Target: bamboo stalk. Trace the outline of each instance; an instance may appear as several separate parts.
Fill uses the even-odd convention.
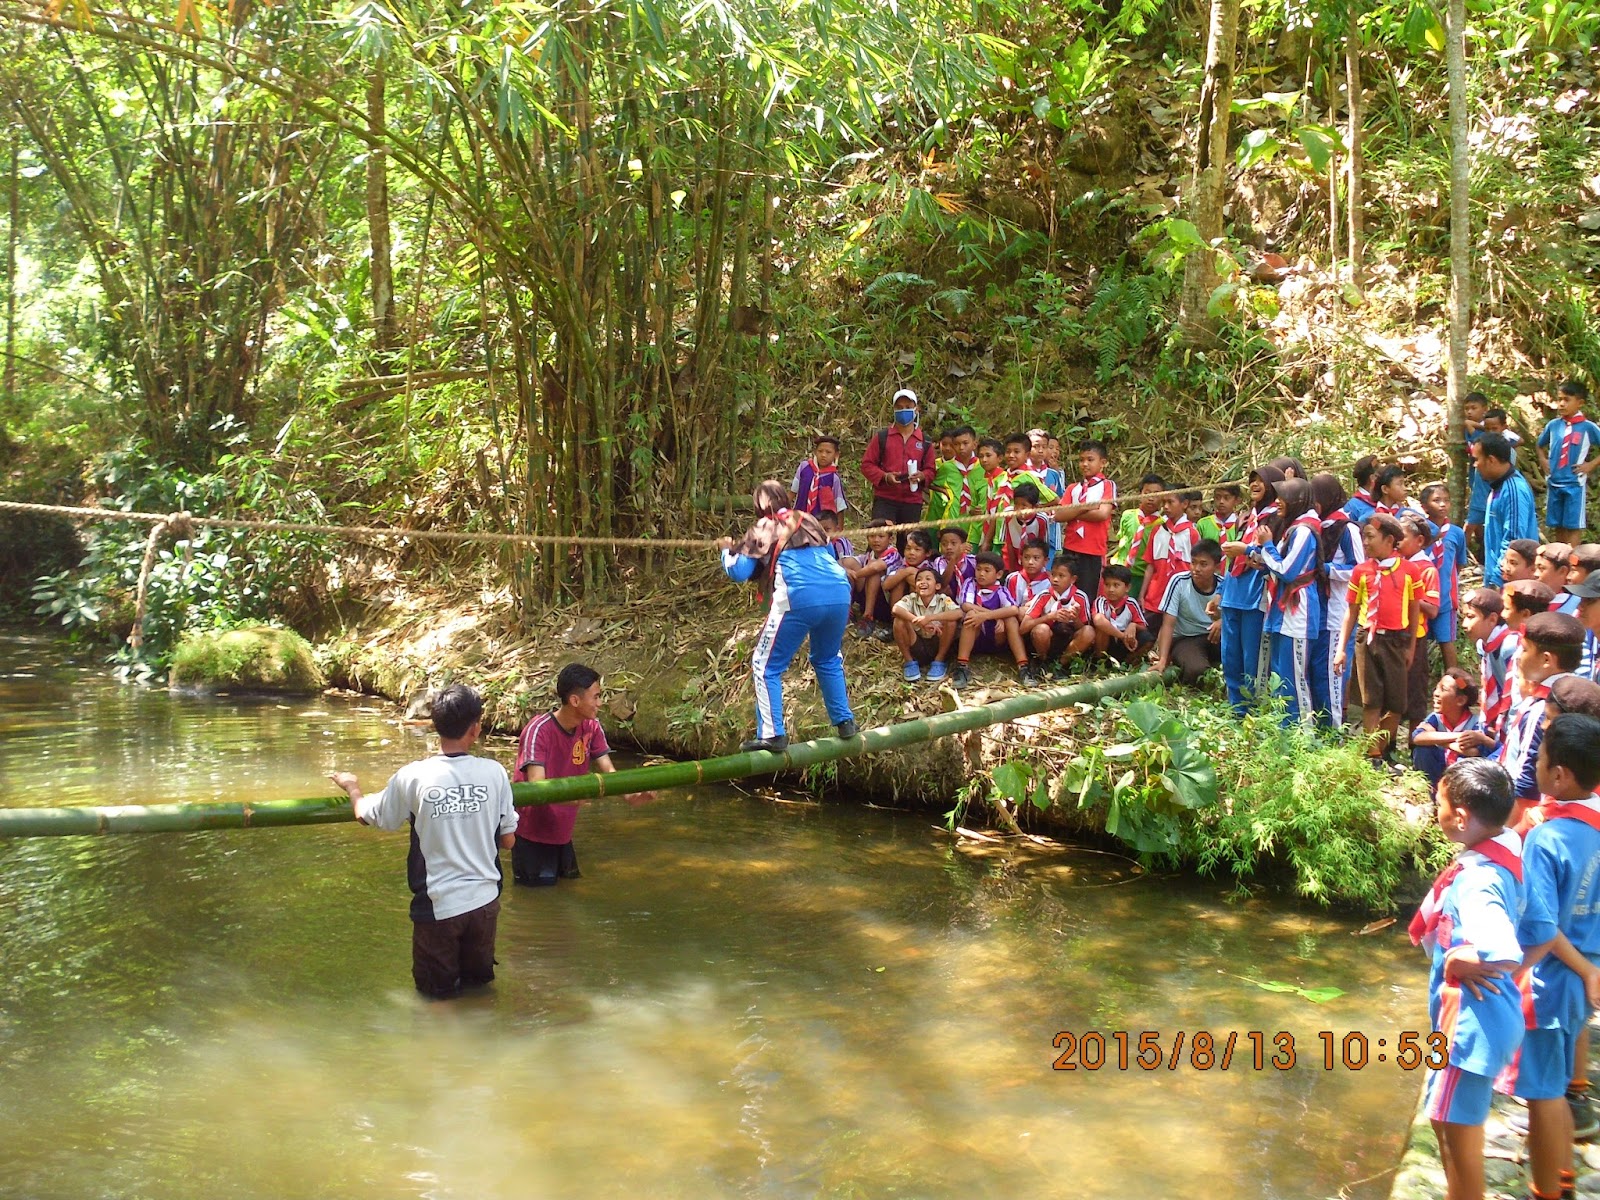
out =
[[[869,729],[850,741],[828,738],[792,744],[782,753],[757,752],[512,785],[513,799],[518,807],[591,799],[759,776],[921,743],[1070,706],[1148,689],[1164,681],[1152,670],[1095,681],[1026,692],[984,705]],[[341,796],[247,802],[0,809],[0,838],[175,832],[338,823],[353,820],[349,802]]]

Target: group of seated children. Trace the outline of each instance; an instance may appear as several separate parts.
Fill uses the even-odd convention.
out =
[[[1074,662],[1107,659],[1129,663],[1154,652],[1162,668],[1174,661],[1190,683],[1219,661],[1219,621],[1214,602],[1222,556],[1216,539],[1229,527],[1242,494],[1238,488],[1219,489],[1216,517],[1201,511],[1199,492],[1175,490],[1169,495],[1154,495],[1140,513],[1143,533],[1133,553],[1106,554],[1116,486],[1106,479],[1107,448],[1091,440],[1077,447],[1081,482],[1067,487],[1047,454],[1060,446],[1041,431],[981,441],[964,425],[941,435],[941,461],[930,496],[930,511],[950,522],[933,533],[918,528],[893,538],[886,519],[868,523],[864,551],[842,536],[838,508],[824,504],[817,514],[853,587],[856,635],[896,643],[903,656],[905,678],[968,684],[973,654],[1010,655],[1024,685],[1065,676]],[[795,487],[815,493],[834,461],[832,439],[819,439],[816,454],[796,471]],[[1149,492],[1167,490],[1153,476]]]
[[[858,627],[864,635],[894,641],[901,651],[907,681],[947,679],[957,688],[970,683],[970,662],[973,654],[1010,655],[1022,684],[1033,685],[1047,677],[1065,678],[1072,660],[1103,657],[1126,663],[1141,658],[1156,639],[1144,610],[1130,595],[1132,580],[1128,567],[1114,564],[1103,571],[1100,595],[1092,600],[1078,585],[1074,563],[1064,555],[1050,565],[1047,540],[1032,535],[1021,542],[1011,571],[1003,555],[988,550],[971,553],[964,528],[952,526],[939,530],[941,553],[934,555],[927,536],[912,530],[903,556],[887,543],[887,535],[869,534],[869,553],[840,559],[856,584],[864,618]],[[1208,571],[1213,579],[1218,551],[1213,543],[1209,548]],[[1195,638],[1178,629],[1180,648]],[[1162,646],[1170,652],[1174,634],[1168,629]]]

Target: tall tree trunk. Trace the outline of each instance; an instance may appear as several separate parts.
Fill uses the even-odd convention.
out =
[[[1466,55],[1466,23],[1465,0],[1450,0],[1448,7],[1447,44],[1450,146],[1451,150],[1450,225],[1451,288],[1447,404],[1447,439],[1452,451],[1452,493],[1458,514],[1463,510],[1466,467],[1463,433],[1463,399],[1467,392],[1468,352],[1472,300],[1470,219],[1469,214],[1470,173]]]
[[[12,128],[8,204],[6,325],[3,382],[4,405],[0,407],[0,444],[5,444],[10,418],[17,412],[16,325],[17,264],[19,239],[20,143],[20,129]]]
[[[1362,150],[1363,108],[1360,63],[1360,9],[1355,0],[1349,0],[1348,23],[1345,46],[1346,86],[1348,103],[1347,152],[1347,206],[1348,252],[1352,279],[1359,273],[1364,252],[1363,206],[1363,157]]]
[[[1218,281],[1211,243],[1222,235],[1227,173],[1227,145],[1234,80],[1234,65],[1241,0],[1211,0],[1205,79],[1202,86],[1197,126],[1195,167],[1190,185],[1189,216],[1207,247],[1191,251],[1185,262],[1185,273],[1180,302],[1180,325],[1190,341],[1209,339],[1216,327],[1208,312],[1209,299]]]
[[[396,342],[397,324],[394,311],[389,194],[386,171],[386,157],[380,141],[369,146],[366,177],[366,204],[371,254],[371,298],[375,344],[380,352],[391,350]],[[370,130],[379,138],[386,136],[385,91],[385,70],[381,61],[374,65],[367,93],[367,117]]]

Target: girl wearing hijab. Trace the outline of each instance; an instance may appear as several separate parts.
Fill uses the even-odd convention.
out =
[[[850,583],[831,551],[828,536],[813,516],[791,508],[787,488],[770,479],[756,487],[753,498],[758,518],[737,545],[730,537],[719,541],[724,571],[735,581],[755,580],[771,606],[752,658],[757,724],[756,737],[742,744],[742,751],[783,751],[788,745],[783,716],[782,677],[803,642],[810,638],[810,657],[829,717],[841,739],[855,737],[858,731],[846,694],[841,648],[849,617]]]
[[[1340,632],[1348,606],[1347,591],[1355,566],[1365,559],[1359,524],[1352,520],[1345,509],[1347,495],[1337,476],[1323,472],[1310,479],[1312,503],[1321,520],[1322,559],[1326,578],[1323,630],[1312,646],[1311,661],[1312,690],[1318,706],[1318,717],[1328,728],[1342,727],[1346,715],[1350,663],[1354,661],[1354,646],[1346,646],[1346,670],[1333,671]]]
[[[1282,472],[1268,465],[1251,472],[1249,485],[1252,507],[1239,519],[1237,540],[1226,542],[1222,548],[1227,561],[1220,584],[1221,646],[1224,678],[1229,701],[1237,715],[1243,717],[1255,692],[1263,663],[1265,573],[1247,552],[1257,543],[1257,531],[1264,526],[1276,533],[1272,524],[1278,513],[1275,487],[1285,480]]]
[[[1276,485],[1282,532],[1275,538],[1266,526],[1257,528],[1257,544],[1249,554],[1265,571],[1268,604],[1264,625],[1270,640],[1270,668],[1279,681],[1277,691],[1287,704],[1288,720],[1310,724],[1315,719],[1316,703],[1311,687],[1310,648],[1323,626],[1323,600],[1319,582],[1321,566],[1321,519],[1312,507],[1311,485],[1303,479],[1288,479]]]
[[[1303,481],[1307,480],[1306,470],[1297,458],[1284,456],[1269,460],[1267,466],[1281,472],[1285,478]]]

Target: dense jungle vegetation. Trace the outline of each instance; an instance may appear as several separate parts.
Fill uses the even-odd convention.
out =
[[[1593,52],[1600,12],[1582,0],[1434,5],[1425,0],[990,2],[635,0],[413,4],[173,0],[109,10],[85,0],[0,0],[0,151],[6,287],[0,409],[0,499],[362,525],[646,537],[715,537],[738,521],[728,498],[770,472],[786,478],[818,432],[840,434],[852,465],[901,384],[922,392],[926,427],[960,417],[993,434],[1031,425],[1108,439],[1123,484],[1152,468],[1193,484],[1229,477],[1258,456],[1288,452],[1341,471],[1355,452],[1384,451],[1435,475],[1449,471],[1460,394],[1482,389],[1530,433],[1556,380],[1600,375],[1600,105]],[[363,595],[425,595],[496,606],[524,622],[573,600],[593,607],[682,586],[701,560],[671,554],[469,547],[211,529],[156,548],[141,644],[115,653],[133,671],[164,670],[181,631],[267,619],[328,632]],[[130,629],[147,528],[0,514],[0,605],[114,645]],[[1381,903],[1407,838],[1367,835],[1383,859],[1295,865],[1306,894]],[[1195,843],[1242,875],[1279,825],[1313,850],[1333,844],[1300,808]],[[1176,846],[1175,812],[1107,790],[1141,854]],[[731,637],[682,688],[704,723],[720,662],[743,654]],[[1108,766],[1064,768],[1083,805]],[[1001,801],[1022,788],[1000,770],[974,786]],[[1351,774],[1350,811],[1370,812],[1374,785]],[[1166,733],[1151,740],[1152,763],[1174,755]]]
[[[1447,14],[1423,0],[1343,0],[1297,5],[919,3],[626,0],[597,4],[162,3],[137,9],[1,0],[7,284],[0,428],[6,497],[371,523],[667,536],[724,528],[710,500],[791,464],[823,429],[861,446],[899,383],[921,389],[939,419],[966,416],[993,431],[1034,422],[1111,438],[1120,477],[1154,466],[1191,481],[1221,477],[1262,447],[1336,464],[1354,447],[1388,446],[1442,467],[1450,219]],[[1464,30],[1473,312],[1468,380],[1532,420],[1552,377],[1600,372],[1600,154],[1592,50],[1600,13],[1577,0],[1467,5]],[[209,535],[182,574],[188,621],[313,616],[348,583],[321,539]],[[61,575],[70,548],[12,530],[6,549],[11,576],[55,572],[39,599],[68,624],[123,623],[144,530],[104,529],[83,570]],[[615,594],[622,576],[664,562],[560,551],[410,562],[512,580],[519,601]],[[177,586],[178,564],[162,557],[154,592]],[[157,594],[149,653],[166,653]]]

